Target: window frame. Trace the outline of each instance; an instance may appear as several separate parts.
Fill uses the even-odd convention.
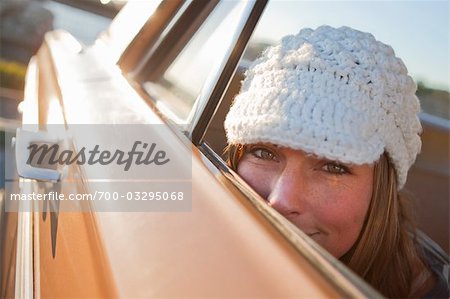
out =
[[[207,83],[204,87],[209,91],[205,93],[205,99],[200,99],[199,103],[204,105],[197,105],[190,127],[188,129],[189,137],[195,145],[200,145],[203,141],[208,126],[215,112],[219,106],[236,70],[250,38],[269,0],[259,0],[254,2],[252,7],[249,8],[248,14],[244,20],[240,22],[237,32],[233,38],[233,43],[228,50],[227,56],[222,61],[222,65],[214,79]]]
[[[163,31],[156,41],[155,39],[152,45],[146,49],[146,53],[132,71],[131,76],[136,82],[140,83],[146,80],[151,80],[160,77],[182,51],[185,46],[196,32],[219,2],[219,0],[215,0],[204,2],[205,1],[192,0],[194,1],[184,3],[180,9],[180,13],[175,16],[167,26],[166,30]]]
[[[139,40],[140,33],[134,40],[121,58],[119,63],[128,80],[143,97],[151,107],[158,111],[163,118],[172,126],[179,128],[173,119],[159,111],[152,96],[143,88],[142,83],[159,77],[181,53],[183,49],[219,2],[219,0],[210,1],[209,2],[195,0],[186,2],[177,7],[177,12],[160,31],[159,35],[151,40],[144,41],[149,45],[138,50],[131,49],[137,47],[135,40]],[[192,117],[186,127],[182,128],[184,134],[197,146],[201,143],[207,127],[222,98],[222,94],[226,89],[245,49],[248,41],[268,0],[248,1],[225,55],[221,59],[219,68],[214,74],[210,74],[204,84],[202,95],[196,102],[191,113]],[[127,60],[126,56],[135,57],[137,53],[141,53],[142,58],[138,61]]]
[[[163,1],[163,0],[143,26],[120,55],[117,64],[124,73],[128,73],[133,72],[140,62],[141,62],[142,58],[150,49],[158,46],[157,41],[161,39],[165,31],[170,25],[173,19],[176,19],[177,14],[181,11],[184,4],[184,0]]]

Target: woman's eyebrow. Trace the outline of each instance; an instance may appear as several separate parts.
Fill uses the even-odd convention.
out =
[[[262,145],[272,147],[279,148],[283,147],[277,144],[269,143],[261,142],[263,143],[258,143],[253,145]]]

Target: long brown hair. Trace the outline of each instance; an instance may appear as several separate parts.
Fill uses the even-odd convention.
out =
[[[409,206],[397,190],[396,172],[385,152],[375,164],[374,171],[373,192],[367,215],[358,239],[349,251],[340,258],[340,260],[385,296],[392,298],[404,298],[411,295],[411,287],[414,279],[425,266],[421,260],[417,248],[414,236],[415,227],[410,215]],[[228,145],[224,152],[228,157],[227,162],[232,169],[237,170],[237,166],[245,151],[245,145]]]

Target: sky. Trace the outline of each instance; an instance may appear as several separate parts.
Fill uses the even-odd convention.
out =
[[[308,27],[315,28],[321,25],[326,24],[336,27],[343,26],[349,26],[362,31],[370,32],[379,40],[393,47],[397,56],[403,60],[413,78],[417,81],[422,81],[428,86],[450,91],[450,1],[326,1],[276,0],[269,3],[265,10],[266,17],[259,22],[255,38],[264,36],[265,40],[271,39],[275,41],[284,35],[297,33],[301,28]]]

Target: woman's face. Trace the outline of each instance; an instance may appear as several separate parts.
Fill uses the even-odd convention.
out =
[[[239,162],[237,171],[247,183],[251,186],[275,209],[337,258],[345,254],[352,246],[359,236],[372,195],[373,173],[373,165],[351,165],[316,157],[299,150],[295,150],[268,144],[248,145],[245,153]]]

